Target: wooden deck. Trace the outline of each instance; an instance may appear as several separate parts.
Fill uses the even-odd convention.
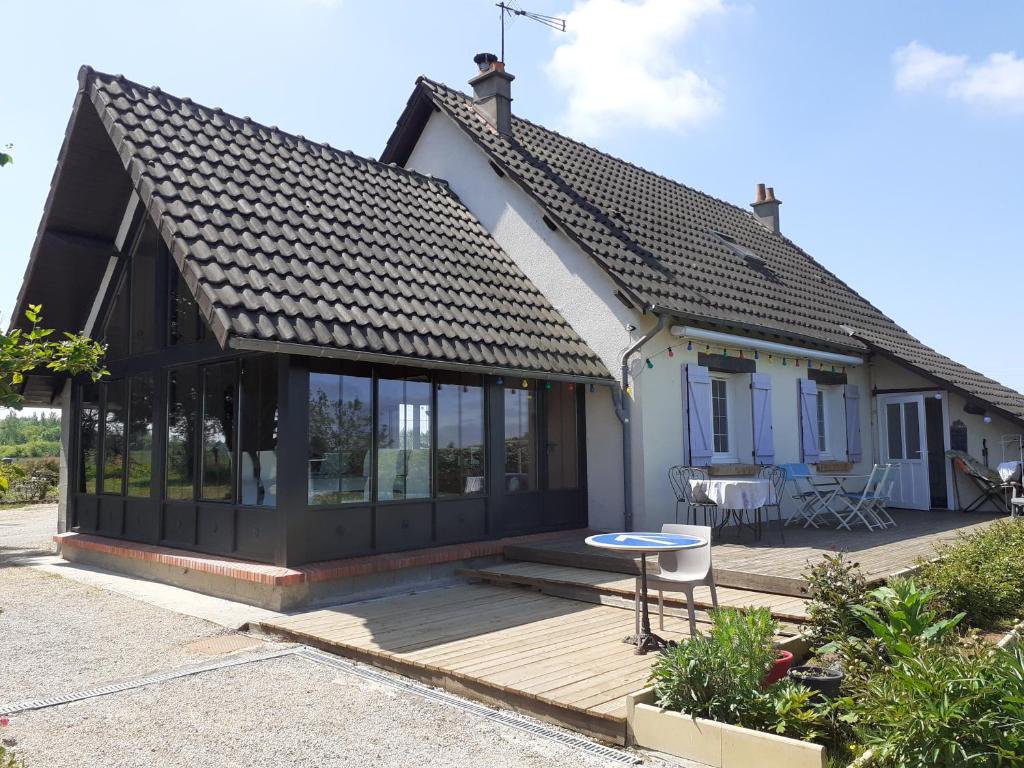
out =
[[[933,557],[938,543],[955,539],[960,531],[977,530],[1004,516],[943,511],[924,512],[893,510],[898,527],[879,531],[786,527],[783,545],[776,525],[767,527],[761,542],[753,542],[751,532],[744,530],[737,541],[735,529],[726,529],[721,538],[712,544],[717,583],[722,586],[797,597],[806,596],[804,575],[809,564],[830,553],[845,550],[871,580],[880,580],[914,566],[919,560]],[[505,559],[631,574],[638,572],[637,560],[630,556],[589,547],[583,542],[587,531],[574,531],[548,541],[505,547]]]
[[[633,630],[632,611],[544,595],[534,591],[504,587],[469,584],[317,610],[262,622],[264,630],[427,682],[450,691],[537,716],[619,744],[625,737],[625,695],[643,688],[656,654],[638,656],[621,639]],[[685,620],[668,617],[663,637],[677,640],[689,636]]]
[[[634,601],[635,579],[620,573],[530,562],[504,562],[496,565],[463,571],[462,576],[494,584],[511,584],[535,588],[552,595],[593,602],[629,607]],[[718,587],[719,605],[741,608],[750,607],[768,608],[776,619],[786,622],[804,623],[807,617],[807,599],[727,587]],[[699,609],[698,619],[704,619],[703,612],[712,607],[709,587],[696,587],[694,597],[695,608]],[[664,598],[666,607],[674,609],[671,615],[681,615],[686,603],[685,596],[680,593],[666,592]],[[602,596],[612,597],[615,601],[601,600]],[[652,591],[652,606],[657,598]]]

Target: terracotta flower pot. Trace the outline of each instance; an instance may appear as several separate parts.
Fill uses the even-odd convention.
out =
[[[786,675],[793,661],[793,655],[790,651],[780,650],[778,656],[762,682],[762,688],[766,688],[780,680]]]

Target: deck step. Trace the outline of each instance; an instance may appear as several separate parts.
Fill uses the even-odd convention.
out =
[[[531,587],[547,594],[632,609],[635,584],[633,576],[609,571],[533,562],[506,562],[492,566],[465,570],[459,572],[465,577],[497,585],[514,585]],[[789,596],[720,586],[718,590],[719,603],[724,606],[768,608],[777,620],[792,623],[802,623],[807,621],[806,599]],[[709,588],[699,586],[694,593],[698,619],[707,620],[706,610],[712,607]],[[682,593],[665,593],[665,605],[670,615],[685,615],[686,601]]]
[[[504,556],[506,560],[575,568],[621,574],[639,575],[639,559],[629,554],[592,548],[585,544],[581,535],[534,543],[510,545],[504,548]],[[808,597],[807,583],[804,579],[735,569],[715,567],[716,582],[719,586],[743,590],[769,593],[801,599]],[[648,572],[657,572],[654,557],[648,557]]]

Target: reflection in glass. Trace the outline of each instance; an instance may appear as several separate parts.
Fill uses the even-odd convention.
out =
[[[262,357],[242,361],[240,419],[240,437],[241,503],[247,505],[259,505],[272,506],[276,504],[277,442],[277,367],[275,357]]]
[[[372,381],[369,377],[318,373],[310,373],[309,385],[308,419],[309,439],[309,474],[308,497],[311,504],[329,504],[369,501],[370,451],[372,432]]]
[[[166,498],[171,499],[192,499],[194,495],[195,442],[198,410],[197,368],[185,368],[173,371],[169,374],[166,473]]]
[[[130,399],[128,433],[128,471],[127,492],[129,496],[146,497],[151,496],[154,380],[151,373],[134,377],[130,381]]]
[[[82,385],[79,415],[79,453],[78,490],[84,493],[98,493],[98,464],[100,407],[99,388],[97,384],[90,382]]]
[[[575,388],[573,384],[552,384],[551,389],[545,390],[548,489],[576,488],[578,484],[577,414]]]
[[[158,262],[159,242],[155,227],[148,220],[131,260],[131,338],[130,345],[132,354],[151,352],[156,348],[156,305],[155,296],[156,266]]]
[[[203,370],[203,441],[201,498],[212,501],[234,501],[233,451],[234,444],[235,362],[207,366]]]
[[[171,258],[169,262],[171,291],[169,303],[169,341],[171,345],[186,344],[200,340],[205,337],[205,322],[200,318],[197,304],[182,274]]]
[[[904,412],[906,443],[906,458],[912,460],[916,460],[921,458],[920,424],[920,417],[919,406],[917,402],[908,402],[903,405]]]
[[[504,435],[505,457],[505,483],[507,492],[511,493],[532,490],[537,487],[536,478],[536,397],[531,388],[522,388],[518,386],[507,386],[504,390]]]
[[[431,386],[428,376],[413,376],[400,379],[380,379],[378,383],[377,486],[379,500],[424,498],[431,497]]]
[[[106,359],[119,359],[127,356],[129,349],[129,313],[130,309],[129,298],[129,279],[125,276],[120,285],[103,329],[103,341],[107,345],[106,354]]]
[[[439,374],[437,380],[437,490],[439,496],[452,496],[481,493],[485,492],[484,451],[484,393],[479,375]]]
[[[124,476],[125,444],[125,380],[113,380],[105,383],[104,433],[103,452],[102,493],[115,494],[123,493],[122,483]]]

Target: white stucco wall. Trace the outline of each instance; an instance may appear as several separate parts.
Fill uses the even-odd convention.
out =
[[[619,355],[631,342],[631,336],[625,329],[626,324],[641,325],[641,319],[613,296],[615,288],[607,274],[562,233],[551,231],[543,221],[543,210],[507,177],[499,177],[490,166],[482,150],[445,115],[433,113],[406,164],[408,168],[446,180],[454,192],[602,360],[614,377],[618,375]],[[588,490],[591,527],[608,529],[621,528],[623,512],[621,428],[613,409],[609,388],[598,386],[592,394],[588,390],[587,417]],[[634,465],[634,477],[639,477],[638,468]]]
[[[636,409],[643,437],[643,479],[644,507],[637,520],[637,526],[653,530],[674,519],[675,501],[667,478],[668,468],[685,462],[685,390],[683,365],[698,362],[698,353],[704,351],[704,345],[695,342],[693,351],[687,351],[685,341],[672,336],[667,329],[645,346],[633,366]],[[772,417],[776,464],[800,462],[800,442],[797,380],[807,377],[806,361],[798,368],[790,358],[784,367],[780,358],[762,353],[756,363],[758,372],[768,374],[772,380]],[[734,421],[732,432],[737,441],[737,462],[752,464],[753,432],[749,393],[745,374],[734,374],[729,396],[735,400],[731,415]],[[862,442],[862,461],[855,466],[854,472],[869,471],[875,459],[871,431],[869,372],[864,364],[847,368],[848,383],[859,385],[861,393],[860,415]],[[833,417],[830,423],[830,435],[836,445],[831,459],[846,460],[846,433],[844,408],[841,393],[835,392],[831,400]],[[788,498],[784,508],[785,515],[794,512]],[[655,368],[648,369],[644,361],[651,358]],[[673,347],[673,358],[664,354],[667,347]],[[712,347],[709,352],[721,354],[721,349]]]

